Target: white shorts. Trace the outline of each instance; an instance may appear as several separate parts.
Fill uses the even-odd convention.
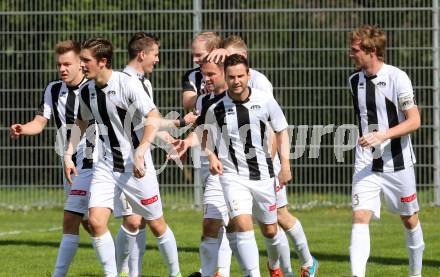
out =
[[[209,175],[203,180],[204,186],[204,194],[203,198],[204,214],[204,218],[207,218],[223,220],[225,227],[229,221],[228,209],[225,200],[222,187],[220,183],[219,176],[217,175]]]
[[[119,204],[121,199],[120,195],[124,193],[126,201],[130,206],[132,212],[141,216],[148,220],[158,219],[163,215],[162,206],[156,175],[148,171],[143,178],[135,178],[132,172],[119,173],[113,171],[113,167],[105,161],[99,161],[95,166],[95,170],[93,174],[90,190],[90,195],[89,208],[96,207],[105,207],[114,210]],[[121,215],[123,211],[117,210],[115,214]]]
[[[72,185],[65,185],[66,192],[67,198],[64,206],[64,210],[80,214],[82,214],[84,218],[88,218],[88,207],[90,192],[90,186],[92,178],[93,169],[78,169],[78,176],[72,175]]]
[[[287,205],[288,204],[287,195],[287,189],[286,185],[281,185],[278,179],[278,177],[275,177],[275,182],[276,200],[276,204],[277,208],[281,208]]]
[[[356,169],[353,176],[352,199],[352,207],[354,211],[364,209],[372,211],[375,218],[379,220],[380,216],[381,201],[380,196],[382,192],[386,204],[391,212],[409,216],[419,211],[416,193],[416,184],[413,166],[408,168],[394,172],[372,172],[369,168]]]
[[[254,216],[260,223],[267,224],[273,224],[277,222],[277,213],[275,187],[274,178],[256,181],[234,174],[224,174],[218,178],[220,178],[220,180],[231,219],[242,214],[249,214]]]

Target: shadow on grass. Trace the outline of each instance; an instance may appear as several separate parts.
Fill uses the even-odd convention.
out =
[[[26,240],[0,240],[0,246],[26,246],[41,247],[39,246],[58,248],[59,246],[59,242],[40,241]],[[409,261],[405,258],[381,257],[375,256],[370,256],[368,262],[373,263],[385,265],[407,265]],[[320,262],[328,261],[341,262],[349,262],[349,255],[333,254],[318,252],[314,251],[313,254]],[[440,260],[423,259],[423,266],[433,267],[440,268]],[[178,247],[179,252],[183,252],[198,253],[200,248],[196,247]],[[86,248],[92,249],[92,244],[80,243],[79,248]],[[149,245],[145,248],[148,250],[157,250],[157,247],[155,245],[151,246]],[[259,251],[260,256],[266,256],[266,252],[262,250]],[[291,254],[292,258],[297,258],[296,254],[292,252]],[[98,276],[96,275],[81,275],[84,276]],[[148,277],[155,277],[153,276],[145,276]]]

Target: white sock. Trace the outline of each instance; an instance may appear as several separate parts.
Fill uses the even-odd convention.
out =
[[[226,233],[226,235],[228,239],[231,250],[242,270],[244,267],[243,262],[240,255],[238,251],[237,242],[237,232],[232,232],[230,233]]]
[[[282,228],[278,228],[280,243],[280,265],[281,269],[283,272],[285,277],[293,277],[293,274],[291,266],[290,255],[290,249],[288,240],[286,235],[283,229]]]
[[[301,224],[299,220],[297,220],[291,229],[287,230],[286,233],[291,239],[293,241],[295,250],[298,256],[302,266],[309,266],[313,265],[313,259],[308,246],[307,239]]]
[[[237,240],[237,248],[243,263],[243,269],[247,276],[260,276],[259,263],[259,254],[257,245],[255,239],[254,231],[248,231],[244,232],[236,232]]]
[[[264,242],[267,250],[268,256],[268,264],[271,269],[276,269],[280,267],[279,261],[280,257],[281,243],[280,234],[278,231],[277,234],[272,238],[268,238],[264,237]]]
[[[103,267],[105,277],[109,277],[118,276],[117,271],[115,253],[115,247],[110,231],[108,231],[99,237],[92,237],[93,242],[93,246],[98,259]]]
[[[223,227],[220,232],[219,237],[221,237],[221,241],[219,250],[218,255],[218,261],[217,265],[218,271],[221,275],[225,277],[229,277],[230,276],[230,272],[231,260],[232,252],[229,243],[225,228]]]
[[[216,269],[218,258],[218,254],[220,243],[219,238],[205,237],[201,242],[199,249],[199,253],[201,262],[201,268],[202,276],[214,276]]]
[[[352,275],[359,277],[365,277],[366,267],[367,261],[369,257],[370,251],[370,243],[369,224],[353,224],[352,229],[350,249],[350,258]]]
[[[423,252],[425,246],[423,238],[423,233],[421,228],[420,221],[415,228],[411,230],[405,228],[405,232],[406,244],[408,249],[409,259],[409,270],[410,276],[414,276],[421,275],[422,269]]]
[[[67,234],[63,234],[59,249],[54,272],[52,277],[61,277],[65,276],[78,248],[79,240],[80,239],[79,235]]]
[[[139,232],[136,237],[136,242],[133,246],[132,250],[129,254],[129,264],[128,264],[130,275],[132,277],[136,277],[141,276],[142,270],[142,262],[145,251],[146,245],[146,230],[145,228],[143,229],[139,229]]]
[[[177,247],[175,238],[173,233],[171,229],[167,225],[167,229],[163,235],[157,238],[158,247],[161,254],[168,268],[169,276],[176,276],[180,271],[178,257]]]
[[[116,242],[116,260],[118,273],[125,272],[123,273],[128,273],[129,269],[128,264],[129,259],[129,255],[133,250],[134,246],[136,242],[136,237],[139,231],[133,233],[129,231],[122,225],[121,225],[118,232]]]

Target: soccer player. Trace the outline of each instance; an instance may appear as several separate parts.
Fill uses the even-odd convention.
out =
[[[418,215],[419,208],[416,195],[416,187],[414,169],[415,159],[409,134],[420,128],[420,115],[414,99],[414,94],[411,82],[406,73],[398,68],[385,63],[386,34],[376,26],[365,25],[349,32],[350,56],[356,67],[360,69],[349,77],[349,81],[353,99],[354,109],[359,121],[359,137],[356,148],[355,170],[353,175],[352,192],[352,206],[353,210],[350,252],[351,270],[353,276],[364,277],[366,273],[366,265],[370,251],[370,243],[369,224],[372,218],[379,219],[380,215],[380,193],[383,193],[385,201],[391,212],[399,214],[405,229],[406,243],[409,255],[409,277],[421,276],[424,246],[423,235]]]
[[[145,252],[146,242],[146,233],[145,229],[147,221],[139,215],[134,214],[130,205],[125,198],[125,194],[121,193],[121,197],[116,203],[114,213],[116,217],[123,217],[123,223],[120,227],[116,240],[117,262],[119,272],[127,273],[131,276],[140,276],[142,271],[142,259]],[[133,78],[141,83],[147,97],[153,99],[153,91],[151,83],[144,75],[152,73],[155,65],[159,62],[159,52],[160,42],[158,38],[152,34],[148,34],[144,32],[138,32],[129,40],[128,47],[129,61],[123,72],[129,75]],[[174,142],[174,138],[167,132],[163,131],[159,131],[156,136],[170,144]],[[171,125],[175,128],[183,124],[178,120],[167,120],[163,119],[161,123],[165,122],[165,126]],[[190,113],[189,117],[196,117]],[[188,120],[188,116],[182,120]]]
[[[71,133],[70,129],[74,122],[77,116],[77,107],[79,104],[79,87],[87,81],[85,78],[80,66],[80,43],[70,40],[58,42],[54,48],[60,80],[50,82],[46,88],[37,114],[33,120],[25,124],[13,124],[10,128],[10,133],[13,138],[17,138],[23,135],[36,135],[42,132],[52,115],[55,120],[57,131],[58,141],[63,144],[62,149],[64,149],[64,145],[68,140]],[[92,136],[88,136],[89,140],[86,144],[86,138],[84,137],[78,146],[77,151],[74,157],[75,165],[78,171],[78,175],[74,176],[72,186],[68,185],[65,179],[64,185],[66,190],[67,198],[64,208],[63,234],[53,275],[54,277],[65,276],[78,248],[79,240],[79,227],[82,221],[86,231],[90,232],[88,227],[87,216],[89,190],[92,173],[93,160],[94,156],[90,151],[95,143]],[[94,129],[93,127],[88,130],[93,131],[89,134],[94,136]],[[91,148],[86,150],[86,146]]]
[[[202,239],[199,249],[201,264],[201,273],[194,273],[189,276],[218,276],[229,277],[230,272],[230,254],[225,255],[224,251],[219,251],[225,237],[223,233],[229,221],[228,210],[224,198],[221,184],[217,175],[211,175],[209,171],[209,163],[205,154],[200,156],[201,169],[200,167],[201,180],[204,184],[204,192],[203,199],[204,211]],[[224,96],[228,87],[225,81],[224,75],[223,64],[216,64],[205,59],[201,63],[200,67],[205,81],[205,88],[209,93],[201,95],[197,98],[196,107],[196,111],[206,110],[209,106]],[[185,152],[187,148],[206,144],[206,138],[203,138],[201,127],[194,132],[190,133],[183,143],[181,151]],[[231,252],[229,248],[227,238],[226,244],[230,253]],[[221,261],[227,259],[227,264]],[[218,256],[223,254],[223,258]],[[218,272],[215,271],[218,266]],[[204,124],[198,121],[199,124]]]
[[[258,89],[249,88],[248,83],[250,78],[247,60],[243,56],[235,54],[226,58],[224,66],[226,81],[228,85],[228,90],[225,96],[216,103],[210,106],[206,113],[200,114],[209,134],[207,149],[211,173],[220,175],[220,180],[231,219],[236,229],[237,245],[242,264],[242,268],[246,276],[260,276],[259,265],[259,255],[253,231],[252,214],[259,223],[264,237],[269,259],[268,265],[270,269],[281,275],[281,269],[276,267],[280,253],[280,242],[277,222],[275,186],[273,165],[270,151],[268,125],[276,132],[275,136],[278,143],[278,149],[281,155],[281,169],[279,175],[280,182],[288,182],[291,178],[289,155],[289,146],[287,130],[287,123],[281,109],[274,99]]]
[[[204,79],[199,66],[186,72],[182,79],[182,93],[183,105],[184,109],[189,110],[193,109],[195,107],[197,96],[205,93],[204,86]],[[200,65],[203,59],[214,49],[219,48],[221,41],[220,36],[214,32],[202,32],[196,36],[193,40],[191,48],[192,50],[193,61],[195,64]]]
[[[287,207],[288,203],[287,198],[287,193],[285,184],[279,182],[278,178],[275,178],[276,182],[277,212],[278,223],[282,228],[280,235],[282,242],[282,249],[280,259],[280,264],[285,275],[288,276],[293,276],[290,260],[290,248],[286,236],[283,231],[289,236],[293,243],[301,264],[300,272],[300,276],[309,277],[313,277],[317,275],[319,264],[317,260],[311,255],[308,245],[307,239],[300,221],[289,212]],[[224,60],[227,55],[238,54],[247,58],[247,46],[243,39],[238,36],[233,35],[224,39],[221,44],[221,48],[212,51],[207,57],[208,60],[212,60],[218,62]],[[268,93],[273,97],[273,86],[264,74],[249,67],[250,79],[248,85],[251,88],[255,88],[261,91]],[[278,175],[280,168],[280,162],[277,154],[274,158],[274,167],[275,175]]]
[[[152,232],[156,236],[160,251],[166,262],[170,276],[181,276],[178,262],[177,247],[173,232],[167,225],[163,216],[162,205],[155,170],[151,160],[150,145],[159,127],[160,115],[151,98],[147,96],[140,81],[124,73],[113,71],[111,67],[113,52],[113,47],[110,41],[102,38],[93,38],[84,42],[81,51],[81,58],[83,70],[91,81],[81,89],[81,112],[76,121],[82,132],[88,120],[96,119],[104,139],[105,155],[96,164],[90,189],[89,214],[89,220],[93,236],[93,243],[98,258],[102,264],[106,276],[118,276],[117,267],[115,257],[115,248],[112,237],[107,227],[108,220],[114,207],[114,202],[123,192],[134,213],[138,214],[145,218]],[[65,170],[68,180],[73,169],[69,155],[75,142],[71,142],[65,154]]]

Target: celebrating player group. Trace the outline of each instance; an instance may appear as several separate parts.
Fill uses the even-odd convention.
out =
[[[11,138],[41,133],[50,118],[54,118],[58,129],[57,138],[63,161],[66,198],[64,209],[63,233],[52,277],[65,276],[78,248],[80,225],[89,233],[98,259],[106,276],[141,276],[147,225],[154,237],[170,276],[181,276],[176,238],[164,217],[160,190],[150,148],[159,141],[168,147],[168,158],[178,161],[191,148],[199,151],[200,177],[204,186],[202,236],[199,247],[200,269],[188,276],[230,276],[231,259],[236,259],[244,276],[261,276],[259,253],[254,233],[254,225],[259,225],[267,254],[267,269],[269,276],[295,276],[291,263],[289,238],[301,264],[299,274],[303,277],[318,276],[319,261],[310,253],[308,242],[300,220],[289,212],[285,185],[292,180],[288,123],[278,102],[274,98],[272,84],[265,75],[251,68],[247,58],[247,46],[243,39],[234,35],[223,38],[213,32],[203,32],[195,36],[191,45],[193,61],[197,66],[182,77],[182,102],[187,114],[174,120],[163,118],[154,101],[153,87],[145,74],[152,74],[159,59],[160,40],[150,33],[138,32],[127,42],[128,62],[123,71],[112,70],[113,44],[105,38],[92,38],[80,43],[70,40],[58,42],[54,48],[60,80],[50,82],[44,92],[38,113],[33,120],[25,124],[13,124],[10,128]],[[418,214],[414,169],[415,159],[409,135],[420,127],[420,118],[411,83],[406,73],[384,62],[386,34],[375,26],[364,25],[348,33],[350,52],[356,71],[349,76],[349,85],[359,128],[352,187],[352,228],[350,254],[352,276],[364,277],[370,250],[369,221],[380,216],[381,192],[391,211],[399,214],[404,226],[409,257],[409,277],[421,276],[424,241]],[[115,240],[107,226],[111,213],[122,220]],[[171,129],[190,128],[184,137],[172,137]]]

